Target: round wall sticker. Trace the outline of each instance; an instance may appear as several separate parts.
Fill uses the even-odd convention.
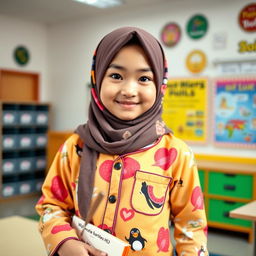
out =
[[[242,29],[248,32],[255,32],[256,30],[256,3],[252,3],[244,7],[241,11],[239,15],[239,23]]]
[[[161,35],[161,39],[164,45],[169,47],[173,47],[174,46],[179,42],[181,35],[181,30],[179,26],[175,23],[167,23],[162,30]]]
[[[20,65],[24,65],[28,63],[30,57],[29,52],[26,47],[22,46],[19,46],[15,48],[14,53],[14,58],[16,62]]]
[[[206,33],[208,28],[208,22],[206,18],[202,15],[196,15],[191,18],[190,19],[187,24],[187,32],[189,36],[193,39],[199,39],[203,37]]]
[[[189,71],[193,73],[198,73],[202,72],[205,67],[206,67],[207,61],[206,55],[200,50],[192,50],[194,51],[190,52],[186,59],[186,65]]]

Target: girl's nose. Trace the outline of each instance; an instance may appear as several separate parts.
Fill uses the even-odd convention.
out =
[[[135,81],[124,81],[126,82],[122,85],[121,92],[122,95],[128,97],[133,97],[137,95],[137,82]]]

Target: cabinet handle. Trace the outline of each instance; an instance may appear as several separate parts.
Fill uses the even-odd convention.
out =
[[[236,177],[238,175],[231,173],[224,173],[225,176],[232,177]]]
[[[227,185],[229,184],[225,185],[225,183],[223,187],[225,191],[226,190],[235,191],[236,190],[236,186],[234,185]]]
[[[228,217],[229,219],[229,211],[225,211],[224,213],[223,211],[223,215],[224,217]]]
[[[224,203],[227,204],[232,205],[237,203],[233,201],[232,201],[225,200]]]

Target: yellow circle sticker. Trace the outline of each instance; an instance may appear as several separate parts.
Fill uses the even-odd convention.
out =
[[[193,73],[198,73],[202,72],[205,68],[207,63],[207,59],[205,54],[203,51],[199,50],[192,50],[188,55],[186,59],[186,65],[189,71]]]

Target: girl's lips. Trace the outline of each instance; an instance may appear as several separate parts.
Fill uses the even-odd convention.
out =
[[[138,103],[137,102],[125,101],[116,101],[117,103],[125,105],[137,105]]]
[[[140,103],[129,101],[120,101],[116,100],[116,104],[117,103],[123,107],[126,108],[131,108],[138,105]]]

